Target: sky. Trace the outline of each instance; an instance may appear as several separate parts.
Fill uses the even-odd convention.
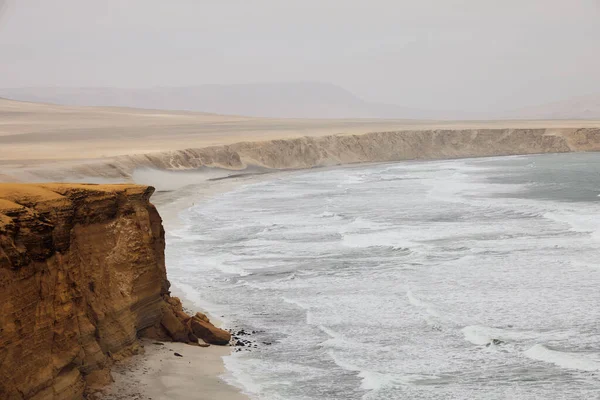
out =
[[[5,6],[0,17],[0,87],[64,86],[143,87],[243,83],[315,81],[340,85],[366,100],[422,109],[486,111],[511,109],[600,92],[600,0],[193,0],[4,0]]]

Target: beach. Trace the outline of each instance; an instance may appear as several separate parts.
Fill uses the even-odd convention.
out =
[[[166,343],[143,340],[144,353],[118,363],[113,367],[112,374],[114,382],[97,398],[107,400],[144,399],[163,400],[212,400],[216,399],[231,400],[247,400],[248,398],[237,389],[224,382],[220,377],[226,372],[221,358],[231,353],[228,347],[214,346],[205,348],[179,343]],[[175,353],[182,355],[177,357]]]

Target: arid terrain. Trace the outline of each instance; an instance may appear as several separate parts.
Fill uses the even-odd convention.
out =
[[[84,180],[91,177],[130,182],[135,169],[184,170],[213,167],[241,170],[251,166],[278,169],[301,168],[352,163],[481,156],[597,150],[600,121],[561,120],[549,121],[438,121],[351,119],[336,120],[324,119],[276,119],[229,116],[191,112],[102,107],[73,107],[0,99],[0,179],[6,181],[27,181]]]

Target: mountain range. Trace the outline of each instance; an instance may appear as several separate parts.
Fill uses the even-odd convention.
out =
[[[292,82],[288,83],[236,84],[223,85],[213,84],[186,87],[124,88],[86,87],[77,88],[55,87],[11,88],[0,89],[0,96],[16,100],[80,106],[111,106],[169,110],[185,110],[221,114],[281,118],[375,118],[448,120],[509,119],[600,119],[600,94],[579,97],[546,104],[507,111],[496,111],[485,113],[463,111],[414,109],[393,105],[366,101],[343,88],[329,83],[307,82]]]

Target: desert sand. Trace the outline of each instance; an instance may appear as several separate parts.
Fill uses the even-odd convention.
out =
[[[407,159],[427,159],[552,152],[598,150],[600,121],[569,120],[537,121],[435,121],[356,119],[276,119],[218,115],[194,112],[102,107],[79,107],[23,102],[0,99],[0,181],[66,181],[135,182],[153,184],[152,180],[138,181],[132,177],[135,171],[147,168],[155,170],[198,170],[202,167],[247,170],[251,167],[270,169],[308,168],[362,162],[397,161]]]
[[[600,127],[600,121],[567,120],[537,121],[518,120],[508,121],[436,121],[357,119],[274,119],[216,115],[195,112],[135,109],[106,107],[79,107],[23,102],[0,99],[0,161],[7,162],[53,160],[86,159],[224,145],[247,141],[259,141],[294,138],[306,136],[313,137],[337,134],[351,135],[373,132],[408,130],[461,129],[496,129],[503,128],[554,129]]]

